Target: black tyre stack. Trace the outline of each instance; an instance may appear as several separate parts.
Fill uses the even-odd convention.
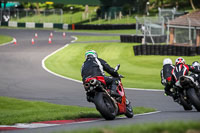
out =
[[[141,45],[133,46],[133,49],[136,56],[141,55],[162,55],[179,56],[191,56],[200,55],[200,47],[195,47],[183,46],[167,45],[148,45],[144,44],[146,45]]]
[[[197,55],[200,55],[200,47],[196,47],[196,51]]]

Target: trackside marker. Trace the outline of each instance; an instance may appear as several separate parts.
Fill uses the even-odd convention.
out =
[[[17,42],[16,37],[15,39],[14,37],[13,42],[16,46]]]
[[[36,32],[35,34],[35,38],[38,38],[38,34]]]
[[[53,33],[51,31],[50,35],[51,39],[53,37]]]
[[[63,37],[65,38],[66,37],[66,33],[64,31],[63,33]]]
[[[34,38],[33,37],[31,41],[33,46],[35,43]]]
[[[100,120],[99,118],[80,118],[82,119],[68,120],[63,120],[47,121],[38,122],[28,123],[20,123],[13,125],[0,125],[0,131],[12,130],[27,129],[35,128],[48,127],[61,125],[66,124],[84,123],[88,122],[92,122]]]
[[[48,43],[51,44],[52,42],[51,37],[49,37]]]

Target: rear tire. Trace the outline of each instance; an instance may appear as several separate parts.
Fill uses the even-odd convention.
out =
[[[94,98],[94,103],[96,107],[96,108],[100,113],[106,120],[111,120],[115,119],[118,109],[115,106],[115,102],[114,104],[111,98],[110,100],[110,97],[106,94],[102,92],[100,92],[96,94]]]
[[[192,104],[197,110],[198,111],[200,112],[200,100],[197,95],[194,88],[191,88],[187,90],[187,94],[189,98],[189,100],[190,100]]]

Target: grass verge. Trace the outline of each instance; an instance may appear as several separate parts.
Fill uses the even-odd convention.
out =
[[[162,89],[163,87],[160,82],[160,71],[162,68],[162,63],[164,58],[168,58],[169,56],[134,56],[133,45],[137,45],[139,44],[127,43],[108,43],[74,43],[65,48],[48,58],[45,62],[46,67],[52,71],[61,75],[75,79],[81,80],[81,66],[85,59],[84,58],[85,51],[93,49],[97,52],[99,57],[104,59],[114,68],[117,64],[121,64],[119,73],[126,77],[122,81],[125,87],[137,88],[158,89]],[[185,56],[186,63],[191,64],[195,60],[199,60],[200,56],[196,56],[188,57]],[[89,40],[95,39],[100,41],[105,39],[109,41],[108,37],[92,37],[91,35]],[[85,42],[87,39],[87,37],[83,38],[84,37],[78,39],[78,41],[84,40]],[[177,56],[170,56],[170,57],[174,62]],[[111,35],[110,39],[111,41],[113,37]]]
[[[0,36],[0,45],[1,45],[8,42],[12,41],[13,38],[9,36],[1,35]]]
[[[83,130],[78,130],[70,131],[70,133],[72,132],[75,133],[199,133],[200,131],[200,122],[182,122],[179,121],[175,122],[165,122],[161,123],[141,124],[131,125],[127,126],[111,127],[95,128]],[[69,133],[68,131],[64,132],[64,131],[61,133]]]
[[[42,121],[57,120],[66,120],[70,119],[87,118],[101,118],[101,116],[98,111],[94,108],[82,107],[75,106],[61,105],[53,104],[45,102],[35,101],[29,101],[12,98],[4,97],[0,97],[0,125],[9,125],[17,123],[26,123]],[[152,108],[137,107],[134,107],[133,109],[135,114],[139,114],[143,113],[152,112],[156,110]]]
[[[71,32],[76,32],[91,33],[98,33],[113,34],[136,34],[136,30],[132,29],[126,30],[78,30],[74,29],[76,30],[68,30]]]

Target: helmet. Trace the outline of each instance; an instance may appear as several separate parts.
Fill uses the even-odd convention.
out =
[[[178,57],[175,62],[176,66],[178,64],[185,64],[185,61],[182,57]]]
[[[163,66],[167,64],[172,64],[172,60],[169,58],[165,58],[163,61]]]
[[[88,57],[88,56],[92,56],[96,58],[97,58],[97,54],[96,51],[92,50],[87,50],[89,51],[86,51],[85,55],[85,59],[89,58]]]
[[[193,67],[200,66],[200,63],[198,61],[194,61],[192,64]]]

